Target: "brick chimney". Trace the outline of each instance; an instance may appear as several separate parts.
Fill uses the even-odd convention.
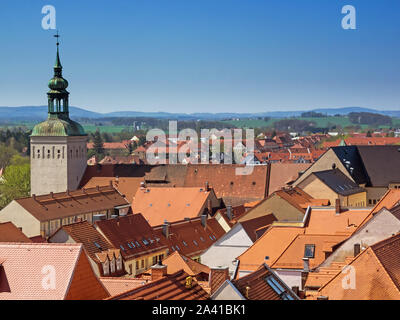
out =
[[[214,267],[210,269],[209,280],[209,286],[211,290],[210,294],[213,294],[225,281],[230,279],[229,271],[229,267]]]
[[[167,275],[167,266],[162,264],[161,260],[159,260],[159,262],[151,267],[151,281],[156,281],[160,279],[161,279]]]
[[[335,204],[335,212],[337,215],[341,213],[341,210],[340,199],[336,199]]]
[[[205,183],[205,192],[207,192],[211,189],[209,187],[209,183],[207,180]]]

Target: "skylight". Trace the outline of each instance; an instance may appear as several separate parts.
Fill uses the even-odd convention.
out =
[[[313,244],[306,244],[305,247],[304,257],[307,258],[314,258],[315,254],[315,245]]]
[[[132,249],[132,245],[131,247],[130,243],[127,243],[127,244],[130,249]]]
[[[135,241],[137,247],[141,247],[140,243],[137,241]]]
[[[278,281],[272,276],[268,276],[265,280],[272,289],[284,300],[294,300],[292,296],[289,295]]]
[[[149,243],[146,239],[143,239],[142,242],[145,243],[143,244],[147,246]]]
[[[125,250],[125,249],[121,244],[120,247],[124,252]]]
[[[185,246],[187,246],[187,243],[184,241],[182,241]]]
[[[132,240],[130,243],[131,244],[134,249],[135,247],[135,246]]]
[[[197,247],[198,245],[198,244],[194,239],[193,242]]]
[[[94,242],[94,244],[97,248],[101,250],[102,249],[100,245],[96,242]]]

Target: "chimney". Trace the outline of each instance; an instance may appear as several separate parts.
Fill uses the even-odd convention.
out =
[[[303,272],[304,272],[308,273],[309,271],[309,258],[303,258]]]
[[[32,197],[35,202],[36,200],[36,194],[32,194]]]
[[[50,192],[50,197],[53,198],[54,198],[54,193],[52,192]]]
[[[206,214],[202,214],[201,217],[201,223],[204,228],[208,227],[207,226],[207,221],[208,215]]]
[[[161,279],[167,275],[167,266],[162,264],[161,260],[159,260],[159,262],[151,267],[151,281],[156,281],[160,279]]]
[[[209,190],[209,183],[207,180],[205,183],[205,192],[208,192]]]
[[[212,204],[211,199],[208,199],[207,202],[208,213],[209,213],[211,217],[212,214]]]
[[[340,199],[336,199],[335,204],[335,212],[337,215],[340,214],[341,210]]]
[[[170,227],[170,226],[167,220],[164,220],[164,223],[162,228],[162,232],[164,236],[168,239],[169,239]]]
[[[227,207],[227,216],[230,222],[233,218],[233,214],[232,207],[233,206],[229,205]]]
[[[361,249],[361,247],[359,243],[355,243],[357,244],[354,244],[354,257],[355,257],[360,253]]]
[[[229,267],[212,267],[214,268],[210,268],[209,281],[209,286],[211,290],[210,295],[212,295],[225,281],[230,279],[229,271]]]

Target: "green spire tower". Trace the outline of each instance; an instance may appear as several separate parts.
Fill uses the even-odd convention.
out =
[[[57,50],[53,76],[48,83],[49,91],[47,92],[48,104],[48,116],[46,120],[38,124],[34,127],[30,138],[31,142],[31,194],[47,194],[51,192],[63,192],[77,189],[87,165],[87,135],[80,124],[70,119],[69,114],[69,92],[66,90],[68,86],[68,81],[62,77],[62,67],[60,59],[58,36],[58,31],[55,36],[57,39]]]
[[[32,132],[32,136],[85,136],[86,134],[82,126],[69,118],[69,92],[66,90],[68,86],[68,81],[62,77],[62,67],[60,59],[58,37],[59,39],[58,31],[55,36],[57,39],[57,51],[53,77],[49,81],[48,86],[50,90],[47,92],[48,100],[48,119],[45,121],[35,126]]]

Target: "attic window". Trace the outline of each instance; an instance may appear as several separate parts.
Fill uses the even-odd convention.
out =
[[[212,241],[213,239],[211,235],[210,234],[209,237]]]
[[[314,258],[315,256],[315,245],[313,244],[306,244],[305,247],[304,257],[307,258]]]
[[[198,245],[198,244],[194,239],[193,242],[197,247]]]
[[[94,242],[94,244],[97,248],[101,250],[102,249],[100,245],[96,242]]]
[[[280,283],[272,276],[269,276],[265,278],[265,280],[272,289],[284,300],[294,300],[293,297],[288,294]]]
[[[127,243],[127,244],[130,249],[132,249],[132,245],[131,247],[130,243]]]
[[[135,246],[132,240],[130,243],[131,244],[134,249],[135,247]]]
[[[141,246],[139,242],[137,241],[135,241],[137,247],[140,247]]]
[[[177,245],[176,244],[176,248],[179,252],[180,251],[180,247]]]
[[[200,237],[200,239],[202,242],[206,242],[205,241],[203,237]]]
[[[125,250],[125,249],[121,244],[120,247],[124,252]]]
[[[149,243],[146,239],[143,239],[142,242],[145,243],[143,244],[147,246]]]
[[[184,241],[182,241],[185,246],[187,246],[187,243]]]

